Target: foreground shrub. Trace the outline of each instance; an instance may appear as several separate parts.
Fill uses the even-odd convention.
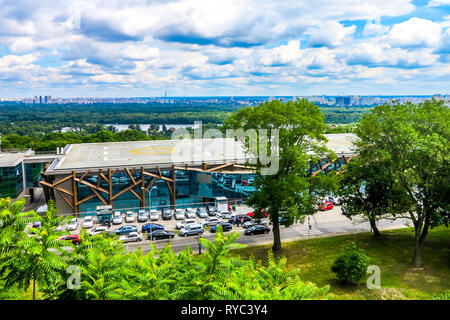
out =
[[[344,283],[353,284],[357,284],[366,274],[369,259],[366,254],[364,250],[357,247],[355,243],[351,242],[346,247],[343,252],[337,258],[331,268],[332,272],[336,273],[337,278]]]

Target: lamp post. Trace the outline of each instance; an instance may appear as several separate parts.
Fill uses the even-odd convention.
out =
[[[150,224],[151,222],[151,191],[156,188],[157,188],[157,186],[153,186],[150,190],[147,190],[147,191],[149,195],[149,212]],[[150,239],[152,242],[153,238],[152,234],[153,232],[152,227],[150,225]],[[143,187],[141,187],[141,190],[145,190],[145,188]]]

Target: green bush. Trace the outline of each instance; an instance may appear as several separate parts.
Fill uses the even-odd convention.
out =
[[[351,241],[346,247],[343,253],[338,256],[331,268],[332,272],[336,273],[338,279],[345,283],[353,284],[357,284],[366,274],[369,259],[364,250],[357,247],[355,243]]]

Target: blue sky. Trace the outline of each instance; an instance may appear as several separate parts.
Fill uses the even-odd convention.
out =
[[[354,94],[367,95],[422,94],[450,93],[450,0],[324,0],[320,1],[302,0],[209,0],[205,1],[193,0],[169,1],[156,0],[100,1],[0,0],[0,98],[27,97],[36,95],[109,97],[116,96],[163,96],[166,89],[169,96],[274,95]]]

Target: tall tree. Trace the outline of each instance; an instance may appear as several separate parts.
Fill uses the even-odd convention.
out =
[[[263,175],[264,163],[259,160],[256,166],[258,175],[255,181],[256,190],[247,203],[255,207],[257,214],[263,209],[268,211],[273,228],[274,242],[272,251],[277,252],[281,250],[280,227],[279,218],[283,218],[283,224],[287,226],[291,225],[295,219],[301,219],[306,214],[311,213],[314,205],[314,199],[310,192],[310,180],[306,174],[309,168],[309,161],[312,157],[316,160],[328,150],[320,144],[326,140],[323,134],[325,128],[324,117],[317,106],[305,99],[285,103],[275,100],[261,104],[255,107],[246,107],[233,114],[224,124],[225,128],[249,130],[258,130],[263,129],[268,130],[267,147],[263,145],[258,148],[267,148],[268,154],[278,157],[278,169],[274,174]],[[276,144],[278,139],[277,156],[273,148]],[[279,138],[274,134],[274,130],[279,130]]]
[[[441,102],[433,100],[418,104],[388,104],[375,107],[370,113],[363,116],[355,131],[359,138],[356,144],[360,156],[371,165],[386,168],[385,174],[390,175],[398,187],[395,192],[402,200],[404,216],[412,220],[415,230],[415,243],[412,264],[417,267],[422,266],[423,249],[429,228],[445,222],[449,214],[450,182],[449,144],[450,132],[450,110]]]
[[[374,163],[369,159],[365,159],[361,155],[344,167],[342,173],[339,177],[340,187],[338,192],[341,197],[342,207],[342,213],[349,218],[361,215],[368,219],[372,231],[376,237],[381,235],[377,227],[376,222],[383,217],[390,218],[397,216],[402,212],[407,204],[406,199],[402,195],[401,191],[398,184],[389,172],[389,168],[378,162]]]

